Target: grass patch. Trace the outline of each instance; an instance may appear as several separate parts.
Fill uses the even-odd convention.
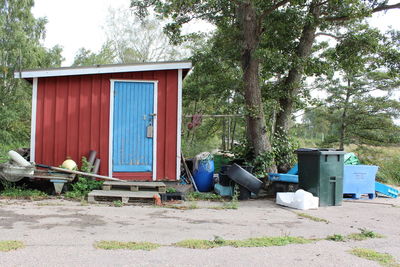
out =
[[[120,207],[124,206],[124,203],[122,201],[118,200],[114,201],[113,202],[113,206],[116,207]]]
[[[358,229],[362,232],[358,233],[350,234],[346,237],[349,239],[359,241],[374,238],[383,238],[384,236],[380,234],[374,232],[363,228]]]
[[[146,251],[154,250],[160,247],[161,245],[153,243],[147,242],[129,242],[109,241],[99,241],[94,244],[95,248],[109,250],[117,250],[121,249],[130,250],[148,250]]]
[[[0,192],[0,196],[3,197],[7,198],[26,199],[37,200],[45,198],[49,196],[45,193],[41,191],[34,189],[28,189],[22,186],[17,186],[13,183],[4,181],[2,181],[2,184],[4,189]]]
[[[312,242],[314,240],[307,239],[300,237],[283,236],[281,237],[266,237],[250,238],[242,240],[225,240],[216,236],[214,240],[202,240],[194,239],[184,240],[173,244],[173,246],[194,249],[209,249],[218,247],[229,246],[238,248],[243,247],[262,247],[279,246],[283,246],[291,244],[304,244]]]
[[[210,207],[208,208],[218,210],[231,209],[238,209],[238,205],[239,206],[237,201],[231,201],[229,202],[225,202],[221,205],[223,206],[215,206]]]
[[[326,240],[334,241],[338,242],[355,241],[360,241],[373,238],[383,238],[384,236],[380,234],[374,232],[363,228],[358,229],[362,232],[359,233],[355,233],[344,236],[339,234],[335,234],[327,237]]]
[[[300,217],[306,218],[316,222],[324,222],[328,224],[329,223],[331,223],[327,220],[322,218],[317,217],[304,213],[297,213],[296,211],[296,214]]]
[[[328,240],[338,242],[344,242],[346,241],[346,237],[342,235],[338,234],[333,234],[335,235],[331,235],[326,238],[326,240]]]
[[[360,248],[355,248],[350,251],[350,253],[358,257],[377,262],[383,266],[395,266],[399,267],[400,265],[400,264],[396,263],[396,261],[392,255],[385,253],[380,253],[370,249]]]
[[[0,241],[0,251],[3,252],[7,252],[13,250],[15,250],[20,248],[24,248],[25,246],[23,242],[19,241]]]
[[[193,192],[191,192],[186,195],[186,199],[190,201],[202,200],[211,201],[221,201],[222,199],[223,198],[219,195],[212,193]]]

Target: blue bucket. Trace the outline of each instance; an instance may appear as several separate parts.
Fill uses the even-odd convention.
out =
[[[212,159],[208,159],[210,160],[200,160],[198,163],[198,167],[194,171],[194,177],[193,177],[199,191],[202,192],[209,192],[212,190],[213,186],[214,163]]]

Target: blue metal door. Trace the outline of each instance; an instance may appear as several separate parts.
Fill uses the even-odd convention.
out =
[[[114,88],[113,135],[113,172],[151,172],[153,168],[153,143],[152,132],[154,112],[154,84],[149,82],[132,82],[114,81]]]

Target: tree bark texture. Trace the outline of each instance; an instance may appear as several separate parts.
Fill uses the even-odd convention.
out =
[[[344,143],[346,132],[347,122],[346,124],[347,114],[348,108],[351,95],[351,83],[349,79],[348,81],[348,86],[346,92],[346,96],[342,114],[341,117],[340,137],[339,144],[339,149],[343,150],[344,148]]]
[[[245,97],[245,102],[248,113],[247,118],[247,135],[248,143],[252,146],[255,157],[267,151],[271,151],[271,145],[267,135],[265,119],[261,94],[261,90],[259,78],[259,67],[260,63],[259,59],[255,56],[255,52],[259,45],[260,41],[260,35],[261,27],[260,22],[257,17],[256,11],[251,0],[240,2],[239,7],[239,21],[241,22],[241,26],[243,37],[242,58],[241,60],[242,66]]]
[[[304,62],[311,54],[312,48],[316,35],[315,35],[317,28],[317,21],[320,15],[320,5],[318,5],[318,1],[313,1],[309,10],[309,16],[312,17],[304,26],[300,40],[296,50],[296,61],[297,61],[289,71],[288,76],[284,79],[283,84],[284,91],[279,99],[280,109],[277,114],[275,128],[275,132],[285,136],[289,129],[291,117],[294,107],[294,98],[299,93],[301,81],[304,69]]]

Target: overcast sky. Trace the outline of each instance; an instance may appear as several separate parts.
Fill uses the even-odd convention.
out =
[[[33,10],[35,17],[47,17],[48,21],[46,28],[46,38],[43,44],[47,47],[51,47],[59,43],[63,48],[63,56],[65,59],[62,66],[68,66],[72,64],[75,54],[79,48],[84,47],[93,51],[98,51],[105,41],[105,37],[102,27],[105,23],[109,7],[117,8],[122,7],[129,8],[130,0],[39,0],[35,0],[35,6]],[[381,29],[386,30],[390,26],[396,29],[400,30],[400,10],[392,10],[385,14],[381,13],[377,14],[370,20],[372,25]]]

